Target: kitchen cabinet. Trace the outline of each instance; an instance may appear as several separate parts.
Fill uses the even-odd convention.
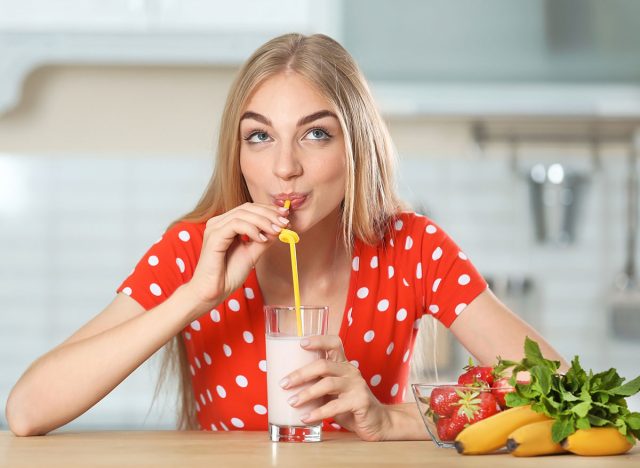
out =
[[[257,47],[271,38],[286,32],[324,33],[340,39],[341,0],[328,0],[319,4],[310,0],[236,0],[232,2],[217,0],[111,0],[107,2],[95,0],[0,0],[0,114],[15,106],[19,100],[22,82],[32,69],[49,64],[103,64],[236,65],[242,63]]]

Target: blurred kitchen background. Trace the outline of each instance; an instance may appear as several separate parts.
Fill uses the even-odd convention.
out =
[[[640,2],[629,0],[425,0],[237,0],[233,2],[194,0],[0,0],[0,401],[3,407],[11,387],[31,361],[62,341],[112,300],[115,288],[170,222],[193,207],[212,171],[213,152],[225,96],[238,65],[259,45],[282,32],[324,32],[338,39],[359,60],[388,123],[400,157],[399,188],[407,201],[445,227],[487,278],[496,294],[542,333],[568,359],[580,354],[583,365],[601,371],[613,366],[629,379],[640,373],[640,304],[635,267],[637,232],[637,154],[640,149]],[[93,409],[67,428],[170,428],[173,423],[171,388],[151,406],[158,361],[157,354]],[[436,360],[439,380],[451,379],[469,356],[438,326]],[[424,322],[420,335],[426,351],[415,353],[413,380],[434,380],[433,324]],[[7,428],[3,413],[0,428]]]

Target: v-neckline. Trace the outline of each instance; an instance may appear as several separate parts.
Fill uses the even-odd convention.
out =
[[[347,336],[349,328],[349,312],[352,311],[356,285],[358,280],[359,270],[353,268],[355,258],[359,256],[360,250],[360,243],[357,237],[354,241],[353,250],[349,267],[350,272],[349,277],[349,283],[345,303],[342,314],[338,335],[341,339],[344,346],[347,341]],[[252,282],[255,284],[257,290],[258,298],[263,307],[265,305],[264,296],[257,274],[255,267],[250,270],[249,275],[245,281],[245,284]]]

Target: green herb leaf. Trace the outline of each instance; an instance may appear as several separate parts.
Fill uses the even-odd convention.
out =
[[[629,427],[634,430],[640,430],[640,413],[634,412],[635,413],[631,413],[626,417],[626,421]]]
[[[552,439],[555,443],[559,443],[574,432],[575,432],[575,427],[573,419],[559,419],[552,425]]]
[[[615,395],[628,396],[632,396],[640,391],[640,375],[634,379],[630,381],[623,385],[613,388],[610,392]]]
[[[585,418],[592,406],[590,402],[585,401],[578,404],[577,404],[571,408],[571,411],[576,414],[579,418]]]

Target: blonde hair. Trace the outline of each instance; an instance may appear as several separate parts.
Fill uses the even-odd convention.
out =
[[[239,127],[241,116],[251,95],[262,82],[279,73],[295,72],[308,81],[333,105],[344,135],[346,158],[346,184],[342,212],[343,239],[350,253],[356,237],[371,246],[381,241],[392,217],[404,207],[396,193],[394,178],[395,166],[395,152],[386,126],[376,107],[365,79],[352,57],[339,43],[325,35],[286,34],[272,39],[257,49],[242,67],[232,85],[224,108],[217,148],[215,169],[203,195],[193,210],[177,221],[203,222],[218,214],[252,200],[241,172],[239,158],[240,148]],[[195,405],[184,342],[179,333],[166,347],[156,395],[168,371],[179,372],[178,429],[193,429],[198,427],[194,409]]]

